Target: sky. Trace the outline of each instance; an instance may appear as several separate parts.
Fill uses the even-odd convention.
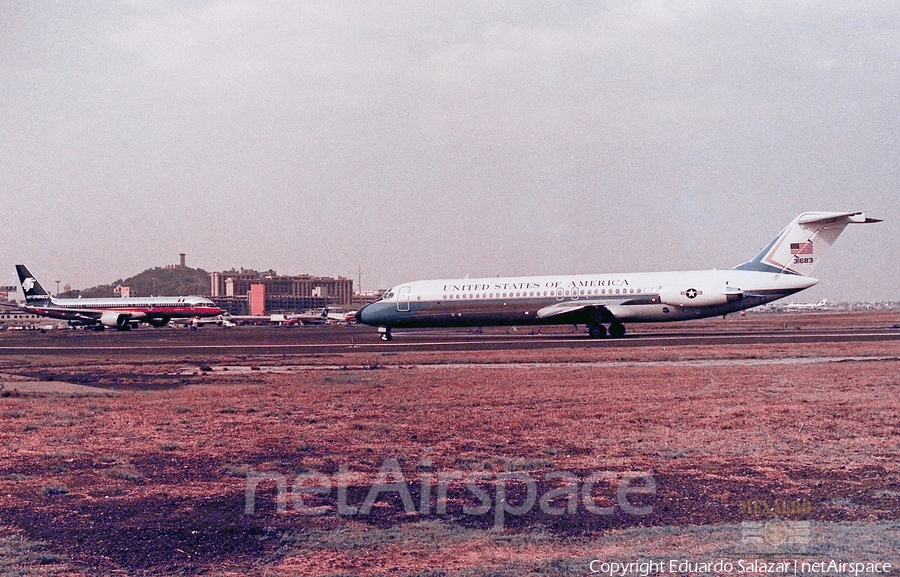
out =
[[[49,287],[58,279],[79,289],[116,280],[187,257],[187,265],[214,271],[241,267],[362,279],[362,290],[382,289],[410,279],[729,268],[755,256],[795,215],[808,210],[865,210],[884,223],[849,227],[815,273],[823,282],[803,294],[804,299],[898,300],[897,247],[900,223],[900,2],[876,1],[512,1],[153,1],[79,1],[0,3],[0,231],[0,284],[15,283],[14,264],[25,263]]]

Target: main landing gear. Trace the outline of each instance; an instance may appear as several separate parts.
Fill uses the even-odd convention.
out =
[[[604,325],[597,323],[587,324],[587,333],[593,338],[602,338],[608,335],[613,338],[620,338],[624,336],[627,331],[623,323],[615,322],[610,325],[608,330]]]
[[[382,341],[391,341],[392,339],[391,329],[388,327],[379,327],[380,337]]]

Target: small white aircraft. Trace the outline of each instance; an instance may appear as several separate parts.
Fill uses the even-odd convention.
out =
[[[128,331],[134,323],[145,322],[157,327],[165,326],[171,319],[212,317],[222,314],[222,310],[210,300],[199,296],[100,298],[82,298],[70,299],[52,298],[24,265],[16,265],[16,269],[25,300],[25,305],[21,308],[35,314],[68,321],[72,325],[87,325],[99,330],[109,327]]]
[[[729,314],[777,300],[815,285],[819,280],[810,276],[811,271],[848,224],[881,222],[860,212],[807,212],[798,216],[754,258],[732,269],[644,273],[599,274],[412,281],[388,289],[381,299],[360,309],[356,316],[360,323],[379,327],[382,340],[391,340],[393,327],[465,327],[570,324],[585,324],[591,337],[622,337],[626,333],[624,322],[658,322],[696,319]]]
[[[356,322],[356,318],[357,310],[347,312],[328,312],[327,317],[329,321],[333,322],[350,324]]]
[[[794,302],[783,304],[774,304],[770,306],[778,310],[787,312],[802,311],[807,311],[824,309],[828,306],[827,299],[823,299],[816,303],[798,303]]]

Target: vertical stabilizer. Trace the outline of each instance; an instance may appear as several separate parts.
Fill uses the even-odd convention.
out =
[[[24,265],[16,265],[16,269],[20,284],[22,288],[26,304],[38,301],[45,301],[50,300],[51,296],[41,285]]]
[[[753,259],[736,267],[740,270],[749,270],[810,276],[813,269],[848,224],[881,222],[880,220],[867,218],[863,212],[807,212],[798,216]]]

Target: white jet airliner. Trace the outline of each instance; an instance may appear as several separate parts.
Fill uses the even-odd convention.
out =
[[[24,265],[16,265],[16,269],[25,299],[24,309],[35,314],[68,321],[71,325],[89,325],[99,330],[109,326],[120,330],[129,330],[134,323],[145,322],[160,328],[174,318],[200,318],[221,315],[224,311],[208,299],[196,296],[111,298],[84,298],[68,299],[52,298]]]
[[[881,222],[860,212],[807,212],[798,216],[753,259],[731,269],[721,270],[575,275],[412,281],[388,289],[381,299],[357,311],[357,320],[361,323],[379,327],[382,340],[391,340],[393,327],[468,327],[567,324],[585,324],[591,337],[624,337],[626,322],[658,322],[696,319],[727,314],[757,306],[791,295],[815,285],[819,280],[810,276],[811,271],[848,224]]]

